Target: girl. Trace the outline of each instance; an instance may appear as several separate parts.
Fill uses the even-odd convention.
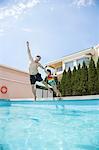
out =
[[[57,84],[56,83],[53,75],[52,74],[50,69],[47,69],[46,74],[47,72],[47,78],[46,76],[47,83],[51,86],[53,90],[56,94],[57,97],[61,97],[61,93],[60,92],[57,88]]]

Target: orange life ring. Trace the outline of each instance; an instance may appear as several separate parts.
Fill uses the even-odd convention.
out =
[[[1,92],[2,94],[6,94],[8,90],[6,86],[2,86],[1,88]]]

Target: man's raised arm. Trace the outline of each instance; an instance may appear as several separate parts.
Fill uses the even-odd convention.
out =
[[[43,69],[44,69],[45,73],[48,74],[48,72],[46,70],[47,66],[43,67],[39,62],[39,67]]]
[[[30,48],[29,47],[29,42],[27,40],[27,48],[28,54],[30,61],[33,61],[33,57],[32,57]]]

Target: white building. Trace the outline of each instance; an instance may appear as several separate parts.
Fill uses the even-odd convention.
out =
[[[69,66],[71,69],[72,71],[75,65],[77,67],[79,63],[81,66],[84,60],[87,65],[88,65],[91,57],[93,57],[93,58],[96,64],[99,56],[99,45],[96,45],[96,46],[82,50],[77,52],[61,58],[60,59],[49,62],[47,65],[48,66],[55,69],[55,71],[60,78],[62,73],[63,73],[64,69],[68,70]]]

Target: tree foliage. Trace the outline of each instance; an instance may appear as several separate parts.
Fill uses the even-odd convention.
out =
[[[97,72],[94,61],[91,57],[91,59],[89,64],[88,73],[88,93],[91,95],[93,95],[97,93]]]
[[[66,73],[66,70],[64,70],[60,84],[60,90],[62,94],[62,96],[70,96],[74,95],[72,96],[84,95],[88,95],[99,94],[99,57],[98,60],[97,65],[96,67],[94,61],[91,57],[89,64],[89,66],[86,66],[86,64],[84,61],[82,66],[80,66],[80,63],[76,69],[76,67],[71,71],[70,67]]]

